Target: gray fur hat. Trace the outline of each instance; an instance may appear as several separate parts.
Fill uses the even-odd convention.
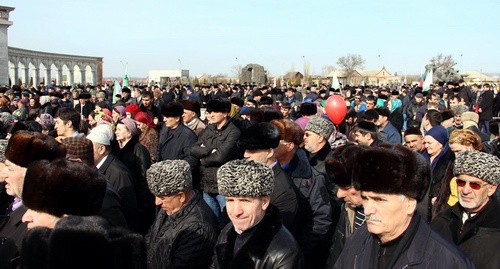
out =
[[[330,121],[324,118],[317,116],[311,116],[305,128],[305,131],[309,131],[324,137],[327,139],[330,137],[334,130],[334,124]]]
[[[468,107],[465,105],[455,105],[457,106],[453,106],[451,110],[452,110],[455,115],[460,115],[464,113],[465,112],[469,111]]]
[[[163,196],[178,192],[187,189],[192,188],[192,176],[189,165],[185,160],[166,160],[164,161],[155,163],[146,171],[146,176],[149,188],[152,194],[156,196]]]
[[[456,157],[453,171],[455,176],[462,175],[467,175],[475,177],[481,179],[486,182],[490,184],[500,184],[500,160],[498,157],[482,152],[474,150],[464,151],[456,153]]]
[[[256,162],[252,160],[244,159],[240,160],[235,160],[222,165],[217,172],[217,179],[219,194],[232,197],[256,197],[269,195],[273,192],[274,182],[274,175],[270,167],[267,165]]]

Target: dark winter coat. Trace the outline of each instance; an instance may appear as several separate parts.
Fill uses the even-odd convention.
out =
[[[106,190],[103,201],[102,205],[97,215],[105,219],[114,227],[121,227],[126,228],[128,227],[127,222],[123,213],[120,202],[120,198],[113,187],[110,182],[105,182],[107,183]]]
[[[346,207],[344,202],[344,204],[342,204],[340,216],[335,229],[333,236],[332,245],[330,249],[330,255],[328,259],[328,268],[333,268],[337,259],[338,259],[344,248],[346,242],[351,235],[353,231],[352,230],[353,224],[349,218],[349,211],[352,211],[352,214],[355,214],[354,210],[348,207]]]
[[[209,267],[218,233],[218,227],[216,216],[197,191],[188,203],[177,212],[169,217],[164,210],[159,210],[156,219],[147,235],[145,236],[148,249],[148,268],[187,268],[200,269]]]
[[[75,110],[81,114],[85,119],[89,119],[88,118],[90,114],[95,108],[94,104],[91,102],[86,102],[84,106],[82,107],[83,106],[79,103],[75,106]]]
[[[306,154],[303,149],[297,148],[295,154],[290,163],[283,166],[284,170],[292,179],[299,191],[298,195],[301,214],[304,214],[299,223],[300,227],[296,235],[298,241],[304,255],[306,263],[315,267],[313,264],[323,267],[328,256],[328,251],[331,243],[332,219],[332,209],[328,190],[324,176],[312,168],[308,161]]]
[[[134,135],[122,149],[116,149],[115,154],[118,158],[131,172],[131,177],[132,175],[138,206],[138,218],[141,222],[140,227],[130,227],[135,231],[145,235],[149,227],[154,220],[155,210],[154,197],[149,190],[146,179],[146,172],[151,165],[150,155],[147,149],[139,143],[138,136]]]
[[[428,210],[426,220],[429,224],[432,219],[432,198],[437,197],[440,191],[440,189],[444,181],[443,180],[446,172],[449,165],[454,162],[455,158],[454,152],[447,147],[446,146],[446,151],[437,161],[436,165],[432,171],[432,176],[431,181],[429,186],[428,199]]]
[[[489,91],[484,91],[482,95],[480,97],[479,108],[483,109],[482,110],[482,111],[479,115],[479,120],[483,120],[487,121],[491,120],[493,116],[494,100],[494,94],[492,90],[487,90]]]
[[[278,162],[276,163],[272,169],[274,174],[274,187],[273,192],[270,197],[270,203],[277,207],[280,212],[281,217],[283,225],[292,233],[296,230],[296,226],[297,218],[301,216],[298,215],[299,209],[297,197],[297,190],[291,179],[282,169]]]
[[[200,159],[201,163],[200,170],[201,176],[202,190],[207,193],[217,194],[218,192],[216,173],[219,167],[232,160],[242,157],[242,152],[237,148],[236,143],[241,133],[237,127],[228,120],[224,126],[219,130],[215,124],[208,124],[205,129],[201,134],[196,143],[191,149],[191,153],[195,158]]]
[[[265,269],[280,268],[294,269],[303,268],[303,260],[300,249],[294,238],[286,228],[281,225],[280,219],[278,211],[274,206],[270,205],[266,211],[266,214],[262,220],[255,228],[255,230],[251,236],[233,258],[233,249],[237,234],[231,222],[222,231],[217,241],[214,255],[212,268],[222,269],[231,268],[236,268],[240,269],[253,268]]]
[[[136,220],[137,214],[137,202],[136,195],[134,187],[133,179],[130,171],[114,154],[110,153],[107,157],[103,164],[98,169],[100,173],[104,175],[106,179],[113,187],[119,196],[119,199],[123,214],[126,220],[129,227],[133,227],[132,223]]]
[[[191,171],[195,171],[199,167],[199,162],[196,158],[191,155],[191,149],[198,139],[195,133],[188,127],[181,123],[174,132],[169,135],[168,136],[169,128],[165,126],[163,126],[160,132],[160,136],[158,145],[158,149],[156,154],[157,162],[168,160],[174,160],[178,159],[187,161],[190,165]]]
[[[420,218],[415,235],[413,237],[407,250],[402,253],[398,258],[393,268],[453,268],[457,269],[462,268],[475,268],[474,264],[455,246],[451,243],[432,230],[429,225],[425,223],[424,219]],[[367,229],[367,225],[363,225],[355,231],[347,242],[343,251],[336,263],[334,268],[349,268],[356,269],[369,268],[372,252],[377,251],[374,248],[374,240],[378,240],[375,235],[371,234]]]
[[[27,209],[23,204],[20,207],[13,211],[8,215],[0,216],[0,268],[16,268],[19,262],[19,254],[23,240],[27,232],[27,224],[22,222],[22,216],[26,213]]]
[[[497,254],[500,246],[500,205],[497,199],[491,198],[489,202],[477,215],[470,218],[463,225],[462,220],[463,209],[459,203],[439,214],[432,222],[432,228],[443,235],[447,239],[454,243],[468,255],[478,268],[500,268],[500,256]]]

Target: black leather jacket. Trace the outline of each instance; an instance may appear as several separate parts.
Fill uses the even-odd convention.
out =
[[[233,252],[234,244],[237,234],[231,222],[222,230],[217,241],[214,254],[212,268],[257,268],[261,269],[282,268],[303,268],[303,260],[300,248],[291,234],[281,223],[278,209],[271,204],[266,211],[266,214],[262,221],[255,227],[255,230],[246,243],[241,248],[233,258]]]

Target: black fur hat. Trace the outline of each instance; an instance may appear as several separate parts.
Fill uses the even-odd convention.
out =
[[[216,112],[229,113],[231,108],[231,103],[228,101],[227,101],[220,99],[212,99],[214,100],[210,100],[207,104],[207,108],[206,111],[210,113],[211,112]]]
[[[146,245],[142,235],[130,233],[124,229],[111,228],[105,219],[95,216],[88,217],[72,216],[67,216],[58,221],[54,229],[43,227],[37,227],[31,230],[26,234],[21,252],[21,268],[114,268],[133,269],[146,267]]]
[[[280,138],[280,132],[277,126],[271,123],[267,122],[262,122],[253,125],[244,130],[240,136],[238,142],[238,146],[244,149],[249,150],[273,149],[279,146]]]
[[[348,187],[352,185],[352,172],[353,167],[356,162],[356,158],[361,151],[368,149],[368,147],[356,145],[356,144],[349,143],[338,148],[333,152],[332,156],[325,161],[325,167],[327,176],[330,181],[341,187]]]
[[[171,103],[167,103],[162,106],[162,115],[166,117],[181,117],[184,111],[183,105],[181,103],[177,102],[169,102]]]
[[[84,163],[69,161],[62,157],[51,162],[47,160],[36,161],[30,164],[27,169],[22,194],[23,202],[28,208],[39,212],[43,212],[58,217],[65,215],[63,214],[85,216],[97,214],[101,207],[106,189],[106,180],[97,170],[91,169]]]
[[[302,115],[306,116],[315,115],[317,112],[317,108],[316,104],[308,102],[305,102],[301,104],[300,109]]]
[[[363,191],[369,191],[386,194],[402,194],[420,201],[424,198],[431,178],[431,171],[429,162],[421,155],[401,145],[394,145],[384,144],[378,147],[372,147],[359,153],[353,168],[353,173],[352,182],[355,189]]]

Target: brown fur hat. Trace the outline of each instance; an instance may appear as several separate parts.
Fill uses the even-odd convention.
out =
[[[279,120],[272,120],[271,123],[277,126],[280,131],[280,139],[285,141],[288,142],[292,142],[296,145],[298,146],[302,144],[303,142],[304,132],[298,124],[294,122],[287,119],[281,119]]]
[[[384,144],[378,147],[370,148],[359,153],[354,164],[352,181],[355,188],[362,191],[369,191],[386,194],[402,194],[420,201],[424,198],[427,189],[431,178],[431,171],[429,162],[421,155],[401,145],[394,145]]]
[[[325,162],[325,167],[327,176],[330,181],[337,185],[341,187],[350,187],[352,184],[352,172],[353,167],[356,162],[356,158],[361,151],[368,149],[368,147],[358,145],[351,143],[349,143],[338,148],[333,152],[332,157],[327,159]]]
[[[97,170],[91,169],[85,164],[68,160],[64,158],[60,158],[51,162],[47,160],[36,161],[30,164],[27,169],[22,193],[23,203],[29,208],[36,211],[43,212],[59,217],[65,214],[72,215],[87,216],[97,214],[101,207],[106,189],[106,180]]]
[[[16,131],[9,140],[5,154],[6,159],[15,164],[22,167],[28,167],[31,162],[38,160],[54,160],[54,159],[66,156],[66,150],[65,146],[56,141],[53,137],[38,132],[22,131]]]

